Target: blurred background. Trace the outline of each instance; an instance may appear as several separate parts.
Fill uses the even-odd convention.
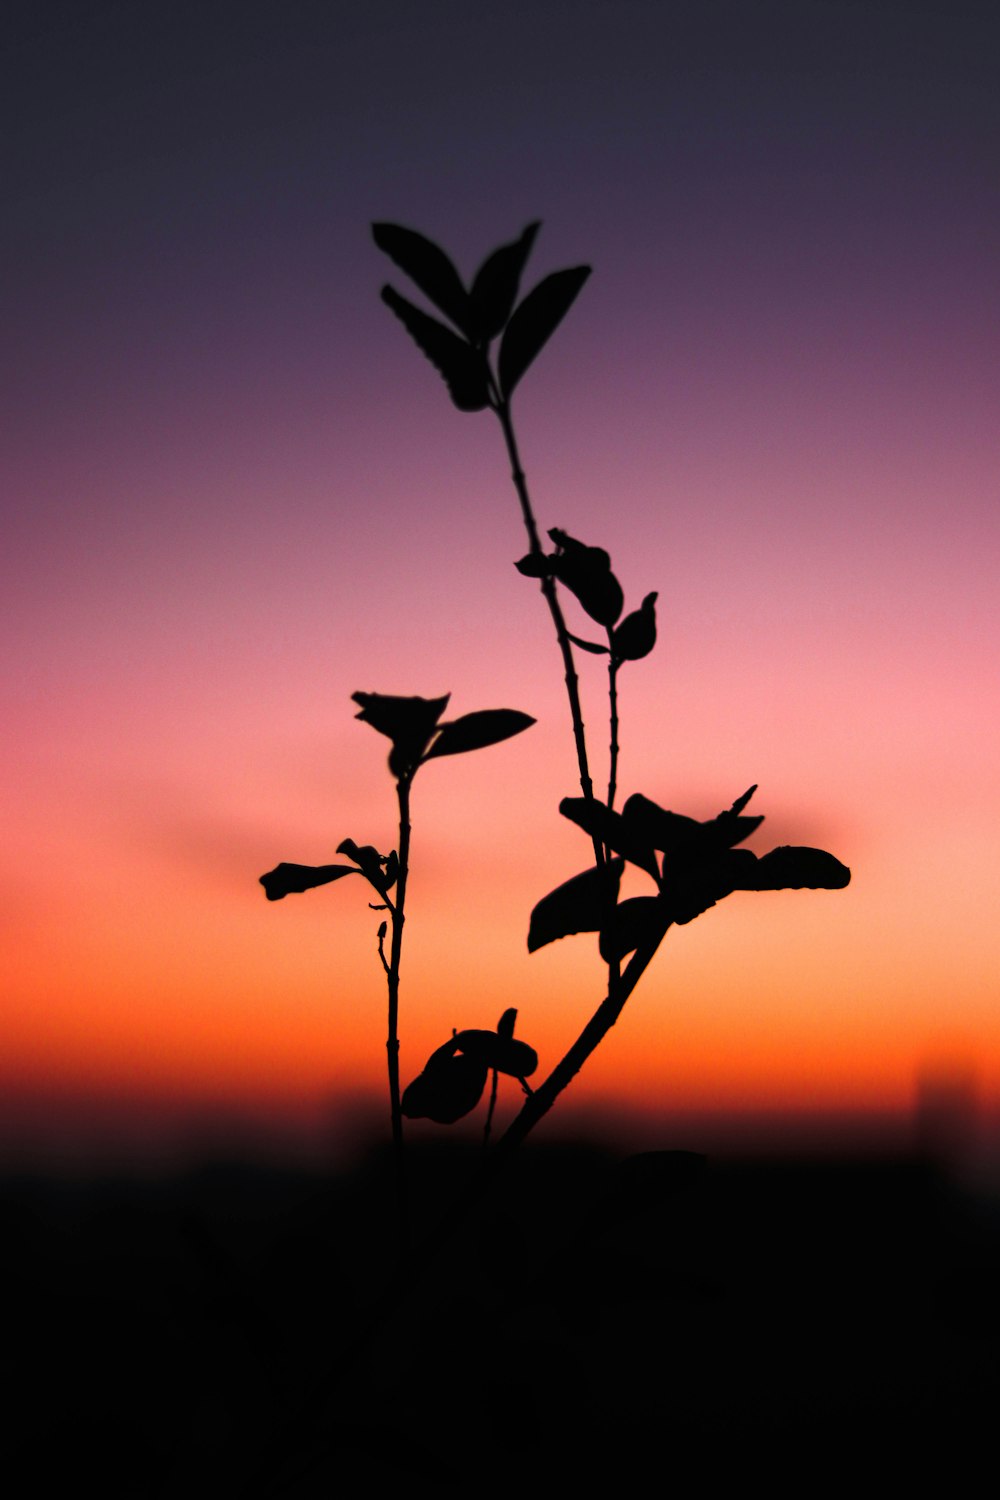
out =
[[[577,784],[560,664],[537,590],[511,566],[526,548],[498,428],[490,413],[463,415],[377,296],[386,277],[410,291],[370,240],[371,219],[406,223],[445,245],[464,276],[533,218],[545,221],[524,284],[567,264],[595,268],[575,307],[517,391],[515,417],[539,519],[610,551],[630,609],[658,590],[659,645],[623,675],[621,789],[706,819],[756,782],[757,852],[788,842],[827,847],[854,871],[847,891],[737,895],[669,938],[617,1026],[568,1095],[558,1128],[631,1144],[703,1149],[924,1143],[986,1176],[996,1172],[1000,1045],[997,993],[997,243],[995,17],[964,1],[537,0],[80,4],[13,4],[3,37],[3,553],[5,833],[0,1164],[74,1171],[112,1164],[150,1172],[223,1150],[269,1160],[337,1162],[386,1133],[384,983],[361,883],[345,882],[270,906],[256,880],[280,860],[327,863],[344,836],[388,850],[396,838],[386,742],[353,718],[352,691],[452,696],[451,711],[517,707],[539,722],[511,743],[428,766],[418,778],[401,1022],[403,1080],[457,1027],[492,1027],[509,1004],[547,1071],[601,998],[596,939],[579,937],[527,956],[527,917],[538,898],[589,863],[586,839],[556,812]],[[580,660],[598,784],[606,774],[605,675],[597,658]]]

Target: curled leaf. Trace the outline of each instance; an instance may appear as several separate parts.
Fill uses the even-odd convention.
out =
[[[564,317],[590,273],[590,267],[582,266],[556,272],[545,278],[524,299],[514,312],[508,324],[501,344],[498,362],[498,370],[503,396],[508,399],[519,381]]]
[[[438,735],[424,757],[425,761],[437,757],[468,752],[498,743],[524,731],[536,722],[533,718],[519,711],[500,709],[472,712],[440,725]]]
[[[501,1038],[498,1033],[487,1030],[470,1029],[458,1032],[453,1040],[464,1056],[477,1059],[486,1067],[519,1079],[531,1075],[538,1067],[537,1053],[525,1042],[512,1038]]]
[[[607,919],[608,912],[617,900],[620,881],[624,865],[624,859],[611,859],[603,868],[595,866],[563,883],[538,902],[531,913],[527,943],[529,952],[534,952],[551,942],[569,935],[600,930]]]
[[[315,867],[292,863],[283,862],[260,878],[259,882],[264,888],[268,901],[277,901],[292,893],[301,893],[359,871],[351,866],[336,864]]]
[[[382,299],[398,317],[423,353],[437,369],[445,381],[454,404],[459,410],[471,412],[482,410],[489,404],[488,373],[484,355],[447,327],[413,305],[389,284],[382,288]]]
[[[843,889],[849,884],[851,877],[850,869],[828,852],[815,848],[800,846],[778,846],[767,854],[756,859],[754,868],[746,867],[734,889],[768,890],[809,888],[814,889]]]
[[[448,703],[450,695],[430,700],[419,697],[405,697],[373,693],[355,692],[351,698],[362,707],[356,717],[393,741],[393,747],[389,757],[389,768],[397,778],[403,778],[415,770],[436,729],[438,721]]]

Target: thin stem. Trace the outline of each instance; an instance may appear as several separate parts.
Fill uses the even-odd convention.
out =
[[[484,1151],[488,1146],[498,1090],[498,1069],[492,1069],[492,1080],[490,1097],[486,1119],[484,1127],[483,1145]]]
[[[609,810],[613,808],[617,787],[617,774],[619,750],[619,729],[617,683],[617,672],[620,664],[612,650],[609,660],[610,735],[609,764],[609,779],[607,803]],[[609,628],[609,644],[611,635]]]
[[[544,575],[539,582],[552,618],[563,663],[566,687],[571,714],[581,788],[586,801],[594,800],[593,784],[589,768],[584,723],[572,647],[553,578]],[[494,385],[494,409],[500,422],[511,465],[511,477],[518,497],[531,551],[541,555],[543,550],[520,457],[508,403],[501,396]],[[595,837],[593,843],[596,865],[601,868],[605,864],[604,850],[600,840]]]
[[[411,826],[409,811],[410,778],[402,777],[397,784],[399,814],[398,865],[395,902],[390,909],[392,930],[389,966],[387,971],[388,1019],[387,1053],[393,1146],[394,1153],[398,1228],[400,1253],[405,1256],[409,1243],[408,1199],[404,1159],[399,1069],[398,1010],[400,973]]]

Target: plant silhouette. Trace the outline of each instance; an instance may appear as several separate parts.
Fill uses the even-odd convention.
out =
[[[458,1029],[437,1048],[401,1094],[399,1079],[398,1005],[410,842],[410,792],[417,770],[432,759],[491,746],[529,727],[533,720],[514,710],[485,710],[443,722],[447,700],[355,693],[362,720],[393,741],[388,765],[397,787],[399,846],[387,854],[345,838],[336,850],[352,863],[311,867],[283,862],[260,880],[270,901],[359,873],[378,896],[371,909],[389,913],[378,927],[378,953],[387,979],[389,1084],[402,1244],[407,1242],[406,1191],[402,1149],[404,1116],[450,1125],[476,1109],[493,1075],[483,1141],[489,1143],[500,1073],[517,1080],[525,1097],[516,1115],[489,1153],[491,1161],[515,1148],[549,1110],[615,1022],[670,928],[687,924],[736,891],[845,888],[851,878],[848,868],[823,849],[781,846],[760,857],[740,847],[764,819],[744,812],[757,787],[752,786],[714,819],[702,821],[665,809],[637,792],[615,810],[620,772],[619,676],[625,665],[649,657],[657,642],[656,592],[649,592],[629,611],[609,553],[555,526],[546,533],[552,549],[545,550],[520,457],[511,410],[512,396],[582,290],[591,268],[579,266],[553,272],[519,300],[521,276],[541,225],[533,223],[486,258],[467,288],[444,250],[412,229],[389,223],[373,225],[375,243],[411,281],[445,322],[386,284],[381,297],[438,373],[459,412],[491,411],[500,424],[529,549],[514,565],[522,576],[537,581],[555,630],[567,695],[581,796],[565,797],[558,810],[587,836],[593,861],[535,903],[528,924],[529,953],[561,938],[595,932],[606,973],[603,997],[579,1035],[536,1088],[526,1082],[539,1066],[536,1051],[514,1035],[516,1010],[506,1010],[494,1030]],[[608,769],[606,797],[596,796],[581,706],[575,652],[606,658],[608,677]],[[621,877],[629,863],[652,881],[652,893],[619,900]],[[563,608],[567,596],[595,627],[586,636],[569,632]],[[391,927],[390,955],[383,944]]]

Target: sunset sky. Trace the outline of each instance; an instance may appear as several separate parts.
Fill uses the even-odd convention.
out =
[[[492,248],[544,220],[524,285],[561,266],[594,267],[575,307],[519,386],[513,409],[539,520],[610,551],[630,608],[659,591],[657,650],[623,670],[621,789],[704,819],[758,782],[752,810],[768,816],[749,847],[816,843],[852,867],[847,891],[739,894],[669,937],[608,1041],[574,1086],[573,1107],[629,1116],[650,1146],[680,1142],[658,1116],[910,1110],[921,1076],[965,1075],[985,1115],[1000,1102],[998,675],[997,171],[1000,119],[994,8],[961,0],[455,0],[50,3],[14,5],[4,41],[3,442],[4,781],[2,1159],[77,1160],[102,1151],[150,1161],[195,1140],[336,1141],[360,1112],[384,1129],[385,988],[361,881],[267,904],[257,878],[280,860],[328,863],[342,837],[392,847],[395,805],[384,740],[354,718],[353,691],[452,696],[451,711],[517,707],[538,723],[510,743],[424,767],[417,780],[401,1025],[403,1080],[457,1027],[492,1027],[509,1004],[547,1072],[602,997],[595,938],[570,938],[527,956],[527,917],[538,898],[589,863],[587,839],[556,811],[578,788],[559,657],[538,588],[512,568],[527,548],[494,416],[462,413],[378,297],[385,279],[412,291],[370,239],[373,218],[414,226],[446,246],[466,278]],[[606,676],[597,658],[580,658],[595,771],[606,778]]]

